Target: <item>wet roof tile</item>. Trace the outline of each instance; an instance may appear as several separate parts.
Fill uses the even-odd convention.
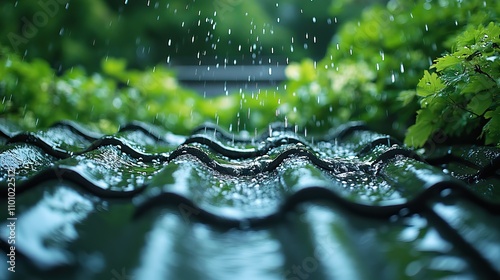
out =
[[[2,200],[7,201],[8,170],[16,169],[16,274],[8,273],[4,253],[0,275],[7,279],[228,279],[237,274],[251,279],[421,279],[440,278],[495,279],[500,276],[500,150],[489,147],[458,146],[434,149],[433,153],[419,154],[404,147],[394,138],[371,131],[361,123],[355,122],[333,129],[324,135],[309,136],[279,124],[272,124],[260,134],[230,133],[212,124],[205,124],[187,136],[178,136],[150,124],[136,122],[123,126],[115,135],[105,135],[73,122],[60,122],[45,130],[24,133],[14,124],[1,120],[0,125],[0,180]],[[0,246],[9,253],[7,226],[0,228]],[[0,215],[5,222],[8,216],[6,208]]]

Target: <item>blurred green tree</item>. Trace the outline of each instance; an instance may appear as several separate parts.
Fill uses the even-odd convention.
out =
[[[192,63],[210,63],[236,60],[240,63],[258,63],[262,59],[270,56],[298,61],[306,57],[319,59],[323,57],[333,34],[337,28],[336,22],[356,13],[359,9],[338,10],[333,18],[328,12],[331,8],[332,0],[318,0],[305,3],[299,0],[272,2],[263,0],[255,1],[229,0],[201,1],[162,0],[144,1],[115,1],[93,0],[83,1],[51,0],[27,1],[5,0],[0,6],[0,43],[11,48],[28,59],[41,58],[47,60],[53,68],[60,71],[79,65],[92,72],[99,70],[100,60],[106,56],[125,58],[131,67],[143,69],[163,62]]]

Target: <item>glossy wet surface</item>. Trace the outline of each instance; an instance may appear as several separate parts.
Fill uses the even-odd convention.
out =
[[[450,147],[434,149],[431,154],[418,154],[401,146],[396,139],[370,131],[360,123],[350,123],[313,138],[291,128],[273,124],[262,134],[250,136],[246,133],[232,134],[209,123],[187,136],[176,136],[150,124],[130,123],[112,136],[89,130],[77,123],[63,122],[43,131],[23,132],[14,125],[3,120],[0,124],[0,180],[2,200],[8,202],[7,182],[12,180],[8,170],[15,170],[16,196],[16,274],[8,271],[9,236],[7,202],[1,214],[0,242],[3,252],[0,264],[0,279],[231,279],[238,275],[244,279],[434,279],[438,278],[477,279],[499,278],[500,272],[500,150],[488,147]]]

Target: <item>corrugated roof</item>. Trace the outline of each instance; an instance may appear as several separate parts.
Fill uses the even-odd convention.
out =
[[[0,179],[3,201],[8,202],[7,182],[16,179],[15,229],[16,273],[9,273],[6,253],[10,253],[7,202],[1,213],[0,245],[3,250],[0,279],[231,279],[235,277],[254,279],[500,279],[500,150],[489,147],[459,146],[437,148],[425,154],[419,154],[404,147],[394,138],[371,131],[361,123],[349,123],[318,137],[305,134],[279,124],[272,124],[262,134],[230,133],[213,124],[205,124],[188,136],[175,135],[149,124],[135,122],[122,127],[114,136],[106,135],[72,122],[60,122],[48,129],[25,133],[11,123],[0,122]],[[15,178],[10,175],[9,170],[16,170]]]

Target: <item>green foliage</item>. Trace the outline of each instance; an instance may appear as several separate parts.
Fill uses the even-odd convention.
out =
[[[301,70],[288,71],[296,74],[288,75],[287,90],[287,100],[299,99],[293,104],[300,104],[298,110],[301,114],[294,119],[305,119],[305,124],[311,130],[319,130],[350,120],[362,120],[378,131],[394,134],[402,138],[414,119],[420,105],[416,96],[430,95],[444,85],[439,82],[435,73],[425,73],[424,80],[434,80],[434,83],[419,83],[424,70],[428,69],[434,59],[442,55],[454,43],[451,39],[469,26],[475,26],[495,20],[500,13],[500,7],[494,0],[480,1],[433,1],[423,0],[415,1],[391,0],[384,6],[376,5],[365,10],[359,20],[354,20],[344,23],[334,38],[324,59],[316,63],[293,64],[288,68]],[[421,141],[434,131],[433,127],[426,127],[423,134],[419,135]],[[457,61],[447,60],[438,67],[453,65]],[[459,134],[462,121],[449,127],[456,127]],[[487,83],[483,76],[472,79],[483,79],[479,83]],[[423,124],[411,130],[423,129]],[[294,116],[293,112],[285,112],[285,115]],[[470,85],[466,90],[475,91]]]
[[[99,61],[106,56],[125,58],[130,66],[140,69],[168,61],[175,63],[197,63],[199,59],[212,63],[215,59],[221,62],[225,59],[249,62],[252,58],[248,51],[252,47],[252,53],[261,56],[276,56],[275,51],[281,56],[295,60],[313,56],[320,59],[337,25],[327,23],[328,14],[323,11],[330,4],[331,0],[315,0],[306,4],[301,0],[289,0],[282,4],[281,8],[277,8],[275,2],[264,0],[253,1],[233,0],[199,1],[169,0],[143,1],[116,1],[94,0],[78,1],[58,0],[23,1],[11,0],[2,0],[0,11],[0,44],[11,47],[17,53],[30,60],[40,58],[50,62],[55,69],[66,69],[79,64],[89,71],[99,71]],[[295,38],[295,49],[291,51],[290,42],[291,37]],[[310,32],[310,40],[303,37],[306,32]],[[316,22],[311,21],[312,17],[316,17]],[[301,47],[307,42],[308,48]],[[314,36],[316,43],[311,43]]]
[[[38,60],[29,63],[22,60],[16,55],[3,50],[0,59],[0,96],[2,101],[0,109],[0,115],[14,120],[27,129],[33,129],[37,127],[46,127],[58,120],[69,119],[75,120],[85,123],[94,123],[101,129],[109,132],[115,130],[117,125],[134,119],[152,122],[163,122],[167,125],[175,123],[175,129],[186,131],[181,125],[187,125],[187,129],[193,126],[189,121],[200,117],[195,115],[190,116],[191,107],[187,104],[193,104],[199,99],[198,95],[179,87],[173,73],[161,68],[149,69],[143,72],[125,71],[125,62],[111,59],[103,62],[103,74],[87,75],[85,71],[79,68],[71,68],[58,77],[46,62]],[[175,122],[180,118],[184,121],[179,124]]]
[[[166,68],[158,66],[143,71],[127,70],[125,61],[109,58],[102,61],[102,73],[89,75],[81,68],[71,68],[60,76],[56,75],[47,62],[40,60],[29,62],[24,61],[18,56],[3,49],[0,56],[0,117],[11,119],[27,130],[46,127],[57,121],[67,119],[74,120],[87,124],[92,124],[105,132],[115,132],[118,125],[134,120],[139,120],[157,124],[165,127],[174,133],[187,134],[195,127],[205,121],[214,121],[227,128],[234,127],[234,130],[262,128],[275,117],[280,97],[273,91],[262,91],[251,98],[245,98],[244,93],[205,99],[196,93],[179,86],[174,73]]]
[[[478,137],[473,132],[479,129],[485,144],[493,144],[500,145],[500,58],[500,24],[492,22],[485,27],[482,25],[470,27],[456,37],[451,53],[445,55],[435,60],[435,64],[430,67],[437,72],[430,74],[427,70],[417,86],[417,94],[422,97],[420,101],[421,108],[418,112],[416,123],[409,128],[405,141],[406,144],[418,147],[423,146],[433,133],[439,132],[443,135],[449,137]]]

